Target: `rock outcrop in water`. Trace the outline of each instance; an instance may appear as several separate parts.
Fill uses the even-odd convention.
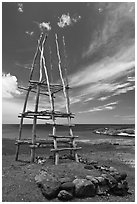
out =
[[[132,128],[119,129],[109,128],[100,128],[93,131],[93,132],[97,134],[101,134],[113,136],[124,136],[131,137],[135,137],[135,130]]]

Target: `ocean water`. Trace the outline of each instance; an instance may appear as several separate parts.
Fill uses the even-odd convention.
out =
[[[124,128],[135,128],[135,125],[119,125],[95,124],[77,124],[72,128],[73,130],[74,135],[79,136],[79,140],[86,140],[84,141],[91,140],[102,139],[113,138],[117,136],[112,136],[111,136],[96,134],[92,132],[94,130],[100,128],[115,128],[119,129]],[[3,124],[2,127],[2,138],[12,139],[16,139],[18,138],[19,130],[19,124]],[[49,134],[52,134],[52,127],[51,125],[39,124],[38,123],[36,131],[37,137],[38,138],[47,139]],[[31,138],[32,132],[32,124],[25,124],[23,125],[22,134],[22,139],[29,138]],[[69,129],[68,127],[64,126],[57,126],[57,130],[56,134],[59,135],[68,135]],[[118,136],[119,137],[121,138],[121,136]],[[125,138],[126,140],[126,137]]]

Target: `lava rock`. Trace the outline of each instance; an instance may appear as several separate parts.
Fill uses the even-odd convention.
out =
[[[91,197],[95,196],[96,192],[96,188],[94,184],[89,180],[85,179],[76,179],[72,182],[75,184],[75,196],[78,197]]]
[[[106,170],[106,168],[102,166],[101,168],[101,172],[102,171]]]
[[[126,173],[111,173],[112,176],[119,182],[126,179],[127,175]]]
[[[71,178],[67,177],[63,177],[59,179],[60,183],[63,184],[63,183],[72,182],[74,180]]]
[[[106,178],[99,176],[101,177],[95,177],[96,181],[97,179],[100,186],[101,184],[103,186],[107,184],[107,182]]]
[[[110,167],[109,170],[111,172],[117,172],[117,171],[114,167]]]
[[[98,181],[95,177],[88,175],[87,174],[86,179],[91,181],[95,186],[98,185],[99,182]]]
[[[128,190],[129,189],[128,184],[129,183],[125,180],[123,181],[122,182],[122,183],[124,187],[124,188]]]
[[[116,185],[117,187],[117,183],[118,183],[116,179],[112,176],[109,174],[103,174],[102,176],[106,179],[107,183],[110,188],[110,189],[115,187]]]
[[[123,172],[124,173],[120,173],[120,176],[121,180],[125,180],[127,176],[127,173]]]
[[[94,167],[94,168],[99,169],[101,169],[101,166],[95,164]]]
[[[60,183],[55,181],[54,182],[52,181],[46,181],[46,183],[41,183],[41,186],[40,186],[42,193],[47,199],[51,199],[56,198],[60,190]]]
[[[90,163],[88,164],[97,165],[98,163],[99,162],[92,160],[88,162]]]
[[[59,200],[66,201],[71,200],[73,197],[73,195],[69,192],[65,190],[61,190],[58,195],[59,196],[57,196]]]
[[[72,194],[74,194],[75,186],[75,184],[71,182],[67,182],[62,184],[61,184],[60,188],[61,190],[65,190],[71,193]]]
[[[112,193],[115,195],[122,196],[127,195],[128,191],[127,181],[125,184],[124,186],[124,184],[119,182],[117,186],[116,187],[112,189]]]
[[[47,172],[43,171],[41,171],[40,174],[36,175],[35,177],[35,181],[38,185],[42,183],[41,182],[45,180],[49,178],[49,175],[48,178],[47,177]]]
[[[113,176],[118,182],[121,181],[121,177],[120,174],[113,174],[115,173],[111,174],[111,176]]]
[[[45,171],[41,171],[40,174],[35,176],[35,180],[38,186],[41,190],[43,195],[48,199],[50,199],[54,198],[58,195],[60,188],[61,183],[54,178],[53,175],[51,175]]]
[[[102,186],[98,185],[97,188],[97,195],[102,196],[106,196],[107,195],[109,191],[109,187],[106,185],[107,186]]]
[[[92,170],[93,168],[93,166],[91,165],[85,165],[84,167],[85,169]]]

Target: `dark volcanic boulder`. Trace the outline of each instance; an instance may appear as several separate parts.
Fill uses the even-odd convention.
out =
[[[120,176],[121,180],[125,180],[127,176],[127,173],[123,172],[124,173],[120,173]]]
[[[106,178],[105,178],[101,176],[99,177],[95,177],[96,180],[98,180],[98,184],[103,186],[107,184],[107,182]]]
[[[90,175],[88,175],[87,174],[86,179],[91,181],[95,186],[98,185],[98,180],[94,177]]]
[[[84,168],[89,170],[93,170],[91,169],[95,168],[91,165],[85,165]]]
[[[126,179],[127,175],[124,171],[123,173],[111,173],[111,177],[112,175],[118,182]]]
[[[74,179],[67,177],[63,177],[59,179],[60,183],[62,184],[68,182],[72,182]]]
[[[128,189],[128,184],[126,180],[119,182],[116,187],[112,189],[112,193],[115,195],[122,196],[127,195],[128,191],[129,187]]]
[[[107,182],[108,185],[111,190],[113,188],[118,185],[116,184],[118,183],[116,179],[112,176],[109,174],[102,174],[102,178],[103,176]]]
[[[40,187],[43,195],[48,199],[52,199],[56,197],[57,197],[58,194],[60,190],[60,183],[56,181],[46,181],[45,183],[41,183],[41,186]]]
[[[61,184],[60,188],[61,190],[65,190],[73,194],[74,194],[75,186],[76,185],[72,182],[68,182]]]
[[[108,194],[109,190],[110,189],[107,185],[103,186],[98,185],[97,188],[97,195],[101,195],[100,196],[104,195],[104,196]]]
[[[65,190],[61,190],[58,195],[58,199],[63,201],[67,201],[72,199],[73,197],[73,195],[69,192]]]
[[[118,172],[116,171],[118,170],[113,167],[109,167],[109,172]]]
[[[78,197],[91,197],[95,196],[96,192],[96,188],[94,184],[89,180],[85,179],[76,179],[72,182],[75,184],[75,196]]]
[[[60,189],[60,185],[61,185],[59,181],[56,180],[53,176],[54,175],[51,175],[48,173],[44,171],[41,171],[40,174],[39,174],[35,176],[35,180],[38,186],[41,190],[43,195],[48,199],[50,199],[55,198],[58,194]]]

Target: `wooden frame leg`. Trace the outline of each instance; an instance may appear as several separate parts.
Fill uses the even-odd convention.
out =
[[[75,161],[78,162],[79,162],[78,156],[76,151],[74,154],[75,154]]]
[[[33,148],[35,147],[31,148],[31,158],[30,159],[31,163],[33,163],[35,159],[35,148]]]
[[[59,161],[59,153],[57,151],[55,154],[55,165],[58,165]]]
[[[19,152],[20,146],[21,145],[17,144],[15,157],[15,161],[19,160],[18,159]]]

